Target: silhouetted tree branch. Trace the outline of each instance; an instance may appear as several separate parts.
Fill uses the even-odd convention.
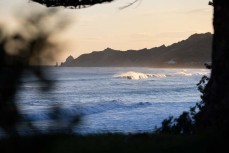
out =
[[[115,1],[116,0],[31,0],[38,3],[39,3],[48,7],[55,7],[62,6],[70,8],[76,8],[81,9],[79,8],[84,8],[98,4],[107,3]],[[139,0],[134,0],[134,1],[120,8],[120,9],[124,9],[132,5],[138,1]]]
[[[131,6],[132,5],[138,1],[139,0],[136,0],[132,2],[127,5],[120,8],[120,9],[124,9]]]
[[[83,8],[91,6],[96,4],[107,3],[114,1],[116,0],[31,0],[38,3],[39,3],[48,7],[55,7],[62,6],[72,8]]]

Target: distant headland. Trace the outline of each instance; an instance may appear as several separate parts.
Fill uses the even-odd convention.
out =
[[[94,51],[88,54],[83,54],[75,59],[71,56],[68,57],[65,62],[61,63],[61,67],[156,67],[161,68],[165,67],[172,68],[177,68],[181,67],[190,68],[203,68],[205,63],[210,63],[211,61],[212,37],[212,33],[206,33],[202,34],[195,34],[186,39],[168,46],[162,45],[162,46],[149,49],[145,48],[140,50],[130,50],[124,51],[116,50],[109,48],[104,49],[106,50],[100,51]]]

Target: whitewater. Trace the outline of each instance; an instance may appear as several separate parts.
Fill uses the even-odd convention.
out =
[[[170,116],[178,116],[181,112],[186,111],[200,101],[200,95],[196,85],[203,75],[209,75],[209,71],[204,69],[165,69],[143,68],[97,68],[54,67],[47,68],[46,72],[51,80],[55,81],[53,89],[45,92],[39,91],[43,86],[38,79],[29,74],[25,74],[17,96],[17,103],[24,118],[31,120],[38,128],[45,130],[49,128],[52,122],[49,115],[53,107],[57,105],[61,107],[62,122],[70,121],[75,116],[81,116],[81,123],[74,127],[74,132],[83,134],[96,133],[104,133],[109,132],[114,133],[118,132],[125,133],[152,132],[156,126],[160,126],[162,120]],[[61,126],[60,124],[54,126]]]

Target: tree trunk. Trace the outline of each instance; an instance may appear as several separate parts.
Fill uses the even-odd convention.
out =
[[[229,127],[229,0],[213,0],[214,10],[214,18],[213,22],[214,30],[213,44],[212,57],[212,70],[209,82],[206,87],[205,92],[203,98],[205,105],[203,112],[203,119],[205,126],[215,129],[219,129],[225,128],[225,129]]]

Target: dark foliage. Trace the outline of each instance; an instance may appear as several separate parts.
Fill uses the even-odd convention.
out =
[[[202,101],[198,103],[193,107],[192,106],[188,112],[183,112],[179,117],[175,118],[171,116],[163,121],[161,126],[160,128],[156,128],[156,133],[168,133],[185,134],[189,134],[200,131],[200,129],[203,125],[205,121],[203,119],[203,112],[206,106],[203,100],[204,95],[205,97],[206,91],[206,86],[209,80],[209,77],[204,75],[197,85],[198,89],[200,92]],[[206,64],[206,67],[209,68],[210,66]]]
[[[57,7],[62,6],[67,8],[76,9],[86,8],[97,4],[108,3],[115,1],[116,0],[31,0],[38,3],[39,3],[48,7]],[[132,0],[134,1],[124,6],[120,7],[121,10],[126,8],[132,5],[138,1],[139,0]]]
[[[22,117],[19,106],[18,107],[16,96],[18,92],[20,86],[23,82],[21,80],[26,71],[32,74],[39,79],[42,86],[41,91],[46,91],[51,89],[54,82],[49,79],[47,73],[41,65],[49,61],[53,60],[54,56],[58,53],[58,45],[50,41],[50,37],[55,33],[59,32],[67,26],[68,22],[57,22],[50,28],[45,27],[46,23],[48,19],[54,17],[57,11],[53,9],[51,9],[46,12],[36,12],[26,17],[22,17],[20,20],[22,26],[20,30],[12,35],[4,34],[4,28],[0,26],[0,128],[7,134],[11,136],[15,136],[19,134],[19,129],[20,127],[24,128],[24,131],[28,132],[30,131],[37,134],[38,131],[36,127],[34,127],[32,121],[26,119]],[[52,115],[49,117],[52,119],[58,124],[61,118],[58,114],[59,112],[59,107],[54,107]],[[68,132],[73,125],[73,124],[77,122],[79,118],[72,118],[71,123],[67,123],[66,127]]]
[[[64,134],[52,135],[42,135],[30,137],[24,137],[16,139],[10,139],[0,140],[0,153],[15,153],[19,152],[26,153],[78,153],[90,153],[94,152],[103,153],[154,153],[183,153],[181,152],[190,153],[205,153],[226,152],[227,146],[227,140],[228,136],[220,134],[213,134],[209,135],[205,134],[191,135],[157,134],[151,134],[148,133],[144,134],[127,135],[121,134],[106,134],[79,136],[81,135],[68,135]]]
[[[96,4],[107,3],[114,1],[115,0],[31,0],[38,3],[39,3],[43,5],[46,5],[48,7],[53,7],[62,6],[72,8],[80,8],[78,9],[88,7]]]
[[[208,4],[214,6],[213,1],[212,3],[210,0]]]

